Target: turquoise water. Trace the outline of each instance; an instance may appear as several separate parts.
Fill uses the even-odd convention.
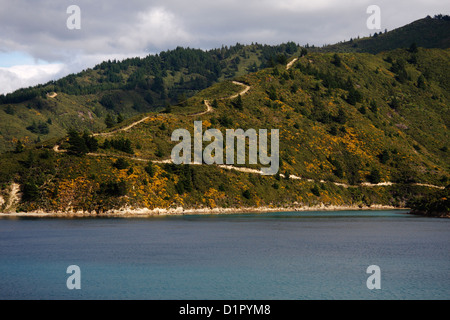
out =
[[[79,219],[0,219],[0,299],[246,299],[282,299],[286,300],[309,299],[450,299],[450,293],[450,220],[412,216],[402,211],[342,211],[334,212],[271,213],[210,216],[194,216],[136,219],[99,218]],[[81,290],[68,290],[66,286],[67,275],[66,270],[69,265],[78,265],[81,270]],[[381,270],[381,290],[369,290],[365,283],[370,275],[365,272],[369,265],[378,265]]]

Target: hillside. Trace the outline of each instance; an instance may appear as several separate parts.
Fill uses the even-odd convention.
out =
[[[348,41],[324,47],[319,49],[322,52],[365,52],[375,54],[385,51],[393,50],[399,48],[409,48],[414,42],[418,47],[431,48],[439,48],[444,49],[450,47],[450,16],[437,15],[433,18],[429,16],[388,32],[374,32],[371,37],[353,38]]]
[[[45,211],[64,212],[75,211],[104,212],[111,209],[200,208],[227,208],[331,205],[338,206],[368,206],[375,205],[406,206],[410,200],[431,196],[444,189],[450,178],[450,164],[448,159],[450,88],[448,77],[450,66],[450,50],[419,48],[415,50],[399,49],[374,55],[365,53],[310,53],[290,61],[288,68],[285,62],[236,78],[236,82],[228,81],[217,83],[161,113],[152,112],[141,115],[95,136],[73,132],[65,139],[43,142],[34,148],[24,149],[19,145],[16,151],[0,156],[0,180],[3,196],[2,210]],[[176,143],[171,141],[172,131],[186,128],[192,135],[194,122],[202,120],[203,130],[214,128],[224,133],[226,129],[280,129],[280,170],[276,176],[264,176],[260,174],[261,165],[175,165],[170,163],[170,153]],[[21,186],[21,202],[11,206],[9,199],[17,196],[17,184]]]
[[[50,139],[57,139],[62,137],[72,128],[97,132],[107,129],[117,123],[143,113],[164,110],[167,106],[182,103],[188,98],[218,82],[229,80],[272,66],[277,63],[286,63],[287,59],[310,52],[366,52],[375,54],[380,52],[402,48],[410,48],[414,42],[417,47],[432,48],[450,48],[450,22],[448,16],[437,15],[433,18],[428,17],[389,32],[359,39],[355,38],[350,41],[320,48],[303,48],[292,42],[274,46],[255,44],[224,47],[207,51],[189,48],[178,48],[142,58],[131,58],[120,61],[106,61],[94,67],[58,80],[30,88],[22,89],[10,94],[0,96],[0,152],[13,150],[18,140],[25,145],[30,145]]]
[[[279,56],[285,58],[297,52],[298,48],[293,42],[274,46],[255,44],[244,46],[238,43],[234,46],[206,51],[188,48],[178,48],[142,58],[132,58],[121,61],[106,61],[94,67],[36,87],[21,89],[6,95],[0,95],[0,152],[14,149],[17,139],[26,145],[50,139],[63,137],[71,127],[95,132],[107,129],[106,118],[110,127],[116,122],[147,112],[162,110],[168,105],[179,103],[217,82],[256,71],[269,65]]]

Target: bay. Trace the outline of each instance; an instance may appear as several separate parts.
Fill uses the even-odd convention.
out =
[[[450,220],[412,216],[401,210],[371,211],[278,212],[254,214],[198,215],[149,218],[93,218],[71,219],[43,218],[0,219],[0,299],[86,299],[213,300],[233,299],[237,300],[384,299],[421,299],[446,300],[450,298],[450,251],[448,247],[450,240]],[[68,290],[66,268],[71,265],[78,265],[81,271],[81,290]],[[369,275],[366,271],[369,265],[378,265],[381,271],[381,289],[368,290],[366,282]]]

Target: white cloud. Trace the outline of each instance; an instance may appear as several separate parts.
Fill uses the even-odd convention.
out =
[[[81,8],[81,30],[68,30],[66,26],[67,8],[72,3],[50,0],[0,0],[0,6],[8,10],[0,10],[0,52],[9,57],[13,52],[19,52],[29,57],[20,61],[9,62],[4,59],[0,65],[7,67],[16,64],[29,65],[23,72],[8,68],[0,69],[0,93],[8,92],[23,86],[28,86],[90,67],[104,60],[140,56],[174,48],[178,46],[210,49],[239,42],[245,44],[256,42],[267,44],[278,44],[288,41],[319,46],[347,40],[352,37],[369,35],[372,31],[367,29],[366,22],[367,18],[366,7],[371,4],[379,5],[382,12],[382,29],[391,30],[426,16],[440,13],[449,14],[450,2],[445,0],[343,0],[196,0],[189,1],[173,0],[96,0],[77,0],[76,4]],[[54,67],[43,67],[40,62],[50,63]],[[65,64],[55,70],[56,63]]]
[[[173,13],[162,7],[158,7],[156,8],[152,8],[146,12],[142,12],[138,13],[136,23],[128,25],[125,29],[126,31],[119,35],[117,43],[123,49],[134,51],[144,50],[147,48],[164,48],[168,46],[174,46],[186,44],[192,41],[192,37],[185,29],[182,25],[181,19],[177,18]]]
[[[65,66],[62,64],[49,64],[45,65],[19,65],[6,68],[0,66],[0,94],[4,94],[9,93],[19,88],[37,85],[37,84],[44,83],[57,78],[60,73],[64,70]]]

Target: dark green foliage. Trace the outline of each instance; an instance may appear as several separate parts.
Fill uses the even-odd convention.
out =
[[[148,166],[145,166],[144,170],[147,172],[150,177],[154,177],[155,171],[155,170],[154,166],[152,162],[150,162],[146,165]]]
[[[271,85],[267,92],[267,93],[269,97],[272,101],[277,100],[278,98],[277,92],[274,86],[272,85]]]
[[[314,195],[319,197],[321,194],[319,187],[316,185],[314,185],[312,189],[311,187],[311,191]]]
[[[49,134],[50,131],[47,123],[42,122],[36,123],[34,120],[32,124],[33,125],[28,126],[26,129],[33,133],[38,134],[46,135]]]
[[[243,110],[243,103],[241,95],[239,94],[238,96],[233,102],[234,107],[241,111]]]
[[[414,54],[418,52],[417,44],[414,41],[410,46],[408,50],[410,53],[414,53]]]
[[[221,115],[218,119],[218,122],[224,127],[231,127],[233,124],[233,120],[231,118],[224,114],[225,115]]]
[[[120,112],[117,116],[117,122],[118,124],[123,122],[124,120],[124,118],[122,114]]]
[[[74,130],[70,130],[69,133],[69,138],[68,143],[69,141],[70,146],[68,149],[69,153],[81,156],[89,152],[89,150],[83,137],[80,136],[78,132]]]
[[[86,132],[84,132],[83,137],[82,137],[85,142],[87,148],[89,152],[93,152],[97,151],[99,146],[98,141],[96,138],[90,135]]]
[[[114,148],[114,149],[130,154],[134,154],[134,149],[133,151],[131,140],[127,138],[114,138],[110,139],[106,139],[101,147],[104,149]]]
[[[176,187],[176,191],[181,195],[185,193],[186,192],[191,192],[193,189],[193,185],[192,168],[188,165],[182,165],[180,169],[179,170],[179,180],[175,187]]]
[[[438,191],[434,193],[426,195],[422,197],[418,198],[414,198],[413,200],[409,201],[407,205],[412,209],[411,213],[416,214],[423,214],[433,216],[450,216],[450,196],[449,189],[448,187],[443,190]]]
[[[335,53],[331,62],[333,64],[337,67],[340,67],[342,65],[340,56],[336,53]]]
[[[14,109],[11,105],[7,105],[7,106],[4,111],[6,111],[4,112],[10,115],[14,115],[15,114],[15,110]]]
[[[129,166],[129,164],[127,160],[123,158],[119,158],[114,162],[113,166],[118,169],[120,170],[127,169]]]
[[[375,184],[376,184],[380,183],[381,179],[381,176],[379,170],[377,168],[373,168],[370,173],[367,177],[367,179],[370,183]]]
[[[334,170],[333,168],[333,173],[336,177],[341,178],[345,177],[344,176],[344,172],[342,166],[340,162],[334,159],[330,159],[329,157],[328,161],[336,168]]]
[[[50,159],[51,155],[51,151],[50,153],[49,149],[44,149],[39,155],[40,158],[46,160],[46,159]]]
[[[392,100],[389,104],[390,107],[395,110],[399,108],[400,106],[400,102],[397,98],[397,97],[394,96],[394,98]]]
[[[16,143],[16,144],[14,152],[16,153],[20,153],[24,151],[24,147],[23,143],[19,140]]]
[[[378,112],[378,108],[377,104],[373,99],[370,103],[370,109],[373,113],[377,113]]]
[[[117,197],[125,196],[126,195],[128,190],[126,182],[122,180],[118,181],[111,181],[107,183],[101,183],[100,186],[98,193],[103,194],[108,196]]]
[[[242,196],[247,199],[251,199],[251,194],[249,190],[247,189],[243,191]]]
[[[117,103],[114,95],[110,94],[106,94],[101,98],[100,102],[105,108],[113,110],[116,106],[116,102]]]
[[[396,78],[398,82],[403,83],[405,83],[408,79],[408,74],[406,70],[406,63],[404,59],[399,59],[393,63],[391,68],[390,70],[394,73],[396,74]]]
[[[107,114],[107,115],[105,119],[105,123],[107,127],[108,128],[109,128],[113,127],[116,123],[113,118],[110,114]]]
[[[384,151],[380,154],[378,156],[379,159],[382,164],[386,164],[390,159],[390,154],[388,150],[382,150]]]
[[[164,152],[162,148],[160,148],[162,147],[158,145],[157,149],[155,153],[155,157],[156,156],[160,158],[162,158],[164,156]]]
[[[339,108],[338,110],[338,114],[337,115],[334,119],[334,121],[340,124],[345,124],[347,121],[347,117],[343,108]]]
[[[356,103],[358,103],[362,102],[363,97],[360,91],[357,90],[352,87],[349,90],[349,92],[346,99],[347,102],[352,105],[356,105]]]
[[[39,197],[39,189],[35,182],[31,180],[24,183],[21,188],[22,196],[22,202],[34,201],[38,199]]]
[[[361,114],[365,115],[367,112],[367,110],[365,106],[361,106],[358,110]]]
[[[421,89],[426,89],[425,77],[422,75],[420,75],[417,82],[417,87]]]

